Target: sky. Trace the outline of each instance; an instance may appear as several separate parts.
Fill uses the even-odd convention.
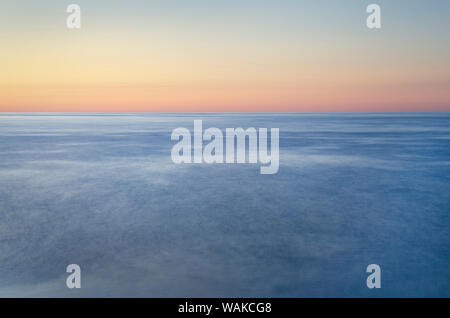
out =
[[[129,0],[93,1],[89,0],[49,1],[0,0],[0,112],[248,112],[257,112],[424,111],[450,111],[450,2],[444,0],[414,1],[298,0],[229,0],[225,1],[181,0],[149,1]],[[82,28],[70,31],[66,26],[66,7],[72,3],[80,4],[82,12]],[[382,29],[371,30],[366,27],[366,6],[373,2],[381,6]]]

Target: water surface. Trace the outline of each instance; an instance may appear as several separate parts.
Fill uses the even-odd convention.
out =
[[[61,297],[221,297],[226,296],[267,297],[330,297],[450,296],[450,117],[449,113],[357,114],[4,114],[0,114],[0,296]],[[258,165],[176,165],[172,163],[170,133],[177,127],[193,128],[193,119],[202,119],[204,127],[280,128],[280,170],[276,175],[260,175]],[[377,263],[382,267],[382,289],[370,291],[366,286],[366,265]],[[82,289],[67,290],[65,267],[74,262],[82,267]]]

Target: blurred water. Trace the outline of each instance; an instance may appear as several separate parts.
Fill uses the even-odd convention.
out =
[[[200,297],[242,296],[313,297],[450,296],[450,113],[359,114],[4,114],[0,116],[0,296],[63,297]],[[176,165],[172,163],[170,133],[177,127],[193,128],[193,119],[202,119],[204,128],[251,127],[280,128],[280,171],[274,175],[260,175],[258,165]],[[67,290],[65,267],[73,262],[82,267],[82,289]],[[370,290],[366,287],[366,265],[378,263],[382,270],[382,289]]]

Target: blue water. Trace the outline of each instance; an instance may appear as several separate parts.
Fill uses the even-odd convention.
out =
[[[0,114],[0,296],[61,297],[220,297],[224,296],[329,297],[450,296],[450,113],[407,114]],[[274,175],[260,175],[258,165],[174,165],[170,156],[172,130],[178,127],[193,129],[193,119],[202,119],[204,127],[280,128],[280,171]],[[82,271],[82,289],[70,290],[65,285],[67,264],[80,264]],[[381,289],[367,289],[365,267],[373,263],[381,265]]]

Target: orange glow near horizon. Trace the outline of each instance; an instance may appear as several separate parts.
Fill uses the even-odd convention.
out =
[[[408,89],[392,91],[388,88],[381,88],[375,91],[369,87],[356,90],[352,88],[332,87],[322,88],[312,87],[304,89],[294,87],[290,88],[258,87],[251,88],[213,87],[159,87],[153,88],[117,85],[94,89],[90,87],[45,87],[39,86],[19,87],[10,87],[5,90],[0,90],[0,96],[8,95],[8,101],[2,98],[1,111],[8,112],[224,112],[228,111],[233,112],[323,112],[420,111],[449,111],[448,105],[441,105],[442,96],[446,97],[444,92],[437,97],[434,90],[419,89],[414,91]],[[25,90],[26,96],[21,95]]]

